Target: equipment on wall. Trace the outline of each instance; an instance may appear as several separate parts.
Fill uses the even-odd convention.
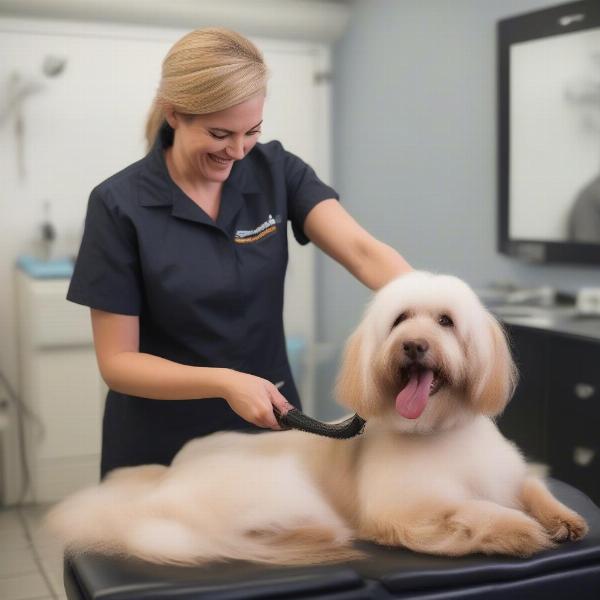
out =
[[[0,128],[14,114],[14,131],[17,143],[17,157],[20,180],[25,179],[26,175],[24,156],[24,144],[25,124],[23,108],[23,103],[27,98],[44,90],[46,86],[39,81],[23,79],[20,73],[13,71],[6,86],[6,100],[0,110]],[[46,55],[41,68],[43,74],[49,78],[57,77],[63,72],[67,62],[65,58],[52,55]]]

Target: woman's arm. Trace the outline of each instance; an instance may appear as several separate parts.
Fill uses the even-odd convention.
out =
[[[336,199],[327,199],[317,204],[308,214],[304,223],[304,232],[318,247],[342,265],[366,286],[373,290],[377,290],[395,277],[413,270],[406,260],[391,247],[376,239],[358,224]]]
[[[224,383],[227,369],[197,367],[184,365],[156,356],[139,352],[139,317],[115,314],[91,308],[91,315],[95,349],[99,369],[102,377],[110,389],[123,393],[153,399],[193,399],[225,396]]]
[[[256,425],[273,429],[281,429],[273,412],[273,405],[283,414],[291,407],[273,383],[260,377],[226,368],[200,367],[184,365],[153,355],[139,352],[139,317],[116,314],[91,308],[91,314],[95,348],[99,369],[102,377],[110,389],[126,394],[145,398],[163,400],[183,400],[222,397],[237,414],[247,421]]]

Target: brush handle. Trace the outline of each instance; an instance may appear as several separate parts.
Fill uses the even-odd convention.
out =
[[[346,439],[362,434],[366,421],[356,414],[342,422],[333,424],[325,423],[306,415],[296,408],[291,409],[283,416],[275,406],[273,410],[280,427],[287,429],[296,429],[322,436],[341,439]]]

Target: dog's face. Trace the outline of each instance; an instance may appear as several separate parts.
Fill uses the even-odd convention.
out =
[[[455,277],[416,271],[400,277],[379,290],[367,308],[363,320],[348,340],[336,387],[336,400],[366,418],[383,417],[403,432],[423,433],[450,428],[477,414],[493,416],[501,412],[513,393],[517,376],[503,330],[466,283]]]

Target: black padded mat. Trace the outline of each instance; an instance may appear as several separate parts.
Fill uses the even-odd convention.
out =
[[[359,541],[356,546],[368,554],[368,559],[337,565],[306,567],[272,567],[243,562],[214,563],[203,567],[181,567],[159,566],[130,559],[122,560],[90,555],[78,557],[64,566],[69,600],[131,600],[140,598],[151,600],[170,598],[182,599],[248,600],[256,598],[310,598],[338,600],[352,600],[360,598],[445,598],[537,598],[536,594],[547,594],[545,598],[600,598],[600,509],[586,496],[571,486],[559,481],[548,479],[549,486],[557,498],[584,516],[591,527],[587,537],[577,542],[568,543],[525,559],[478,555],[450,558],[419,554],[400,548],[389,548]]]

